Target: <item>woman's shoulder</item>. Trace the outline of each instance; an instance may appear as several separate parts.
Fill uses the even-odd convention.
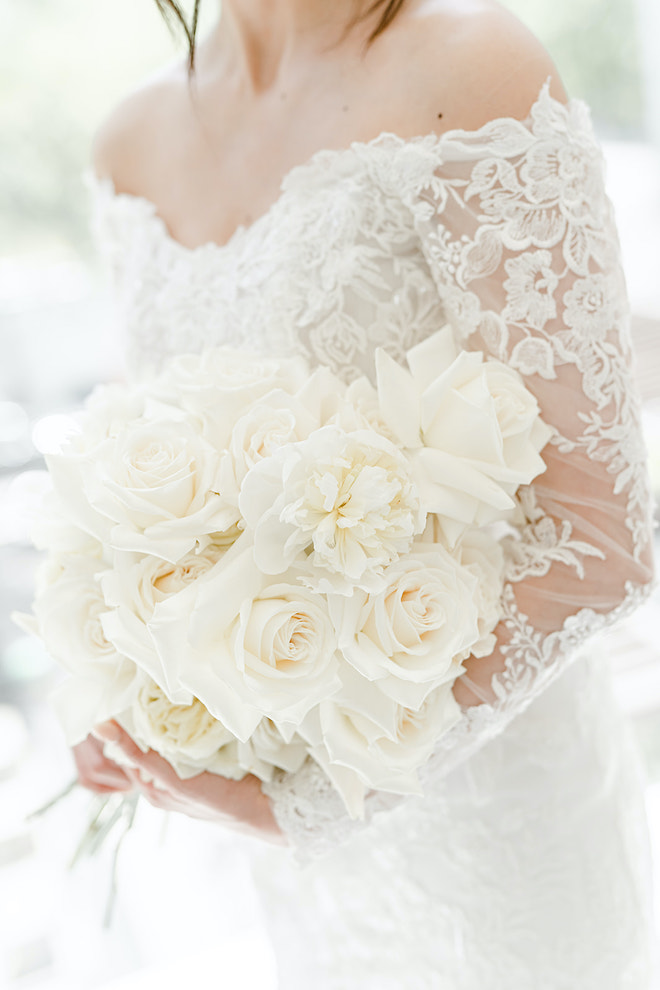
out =
[[[517,18],[494,0],[413,0],[374,45],[368,56],[369,104],[374,110],[375,129],[400,133],[405,137],[456,129],[475,130],[494,119],[506,117],[526,119],[545,82],[550,79],[550,94],[562,103],[568,100],[554,63],[545,48]],[[151,76],[123,98],[100,124],[92,142],[92,166],[98,176],[111,178],[117,191],[139,193],[151,185],[154,163],[167,161],[172,149],[173,121],[184,122],[189,115],[189,93],[185,59],[177,59]],[[361,119],[369,119],[369,108]]]
[[[167,153],[167,141],[171,142],[172,120],[178,106],[182,107],[186,94],[186,75],[184,62],[177,59],[146,78],[136,87],[125,94],[103,119],[94,134],[91,146],[91,161],[93,170],[99,178],[110,178],[118,192],[139,193],[143,187],[142,174],[151,164]]]
[[[508,117],[526,119],[545,82],[550,80],[550,95],[564,104],[569,100],[554,62],[545,47],[517,17],[494,0],[422,0],[412,4],[398,26],[396,40],[402,57],[400,67],[403,76],[406,65],[414,64],[414,71],[408,75],[419,117],[417,124],[418,133],[458,129],[475,130],[492,120]]]

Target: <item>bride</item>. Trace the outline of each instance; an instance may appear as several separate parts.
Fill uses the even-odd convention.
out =
[[[369,793],[365,822],[354,822],[314,761],[265,785],[252,775],[238,782],[206,773],[183,782],[157,753],[140,751],[115,723],[105,723],[74,750],[81,782],[95,791],[139,789],[151,803],[256,835],[253,869],[277,956],[282,990],[322,988],[373,990],[643,990],[651,986],[653,948],[647,839],[638,756],[613,698],[605,636],[592,637],[644,599],[652,578],[649,497],[630,361],[629,321],[616,235],[603,187],[602,160],[584,104],[568,99],[548,54],[517,20],[493,0],[226,0],[213,30],[198,45],[189,29],[190,63],[170,66],[124,100],[98,131],[90,180],[98,244],[112,266],[128,338],[130,374],[146,375],[174,354],[225,343],[276,353],[298,351],[347,380],[374,372],[374,348],[384,345],[395,358],[448,322],[463,348],[485,351],[519,371],[556,434],[544,453],[548,471],[519,495],[518,538],[510,542],[503,617],[491,656],[467,661],[454,690],[462,718],[440,741],[424,772],[424,798]],[[121,749],[123,768],[103,754],[109,740]],[[185,19],[174,2],[158,0],[161,11]]]

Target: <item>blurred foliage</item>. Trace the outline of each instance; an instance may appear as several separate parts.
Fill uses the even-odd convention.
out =
[[[18,0],[0,5],[0,192],[0,255],[19,254],[29,250],[56,251],[87,246],[87,206],[80,172],[88,164],[91,138],[97,125],[121,96],[154,70],[170,61],[177,50],[152,0],[115,0],[111,3],[82,3],[78,0]]]
[[[552,55],[569,94],[584,99],[589,105],[600,134],[604,137],[641,137],[643,129],[643,91],[636,2],[632,0],[504,0],[504,4],[532,29]],[[660,0],[647,0],[655,4]]]
[[[0,37],[3,51],[0,61],[0,215],[4,218],[0,232],[0,255],[14,255],[33,250],[58,252],[88,248],[87,201],[79,176],[89,160],[89,148],[94,129],[124,92],[184,51],[183,38],[173,41],[152,0],[121,0],[94,4],[71,0],[11,0],[0,5]],[[636,46],[634,0],[504,0],[547,45],[570,92],[589,101],[602,134],[640,135],[642,124],[641,84]],[[217,10],[215,0],[203,0],[201,34]]]

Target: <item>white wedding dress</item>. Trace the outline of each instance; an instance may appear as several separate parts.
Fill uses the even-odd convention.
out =
[[[464,710],[462,720],[442,738],[424,773],[425,798],[370,794],[366,822],[353,822],[315,763],[264,786],[292,849],[255,844],[253,869],[278,961],[281,990],[648,990],[652,985],[653,951],[650,859],[639,757],[613,697],[605,634],[593,637],[644,599],[651,587],[650,502],[630,362],[626,295],[610,208],[603,189],[602,160],[584,103],[556,103],[545,86],[525,122],[501,118],[474,132],[460,131],[405,140],[389,134],[339,150],[323,150],[287,174],[276,203],[249,228],[239,228],[227,244],[187,248],[174,241],[150,200],[116,192],[110,180],[88,174],[97,243],[112,266],[133,375],[147,375],[172,355],[223,343],[276,354],[301,353],[347,379],[373,371],[373,349],[383,345],[399,360],[408,348],[449,321],[463,347],[484,350],[517,368],[557,432],[547,452],[548,471],[521,495],[520,538],[509,547],[509,581],[497,650],[473,680],[485,703]],[[224,986],[220,959],[216,986]]]

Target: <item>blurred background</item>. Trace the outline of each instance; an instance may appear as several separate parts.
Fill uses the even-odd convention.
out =
[[[24,506],[48,450],[58,442],[66,418],[96,382],[121,373],[121,342],[114,321],[107,277],[94,253],[89,232],[89,202],[80,176],[88,164],[91,134],[116,101],[144,77],[184,51],[169,35],[152,0],[118,0],[97,5],[71,0],[0,0],[0,635],[0,987],[126,990],[200,983],[213,971],[233,990],[274,990],[273,964],[250,887],[244,848],[252,841],[180,818],[165,819],[148,806],[142,807],[117,859],[118,892],[111,927],[102,927],[113,863],[110,850],[67,871],[89,813],[89,796],[76,789],[45,817],[27,823],[24,816],[66,787],[74,768],[46,699],[58,676],[45,652],[9,620],[12,610],[28,610],[37,555],[29,546]],[[660,490],[660,59],[660,5],[657,0],[505,0],[547,45],[571,94],[588,101],[607,156],[609,190],[617,212],[632,305],[639,385],[644,399],[644,425],[656,495]],[[660,856],[660,599],[656,597],[608,637],[616,656],[617,689],[643,753],[647,778],[647,802],[658,874]],[[215,2],[202,3],[207,18],[215,13]]]

